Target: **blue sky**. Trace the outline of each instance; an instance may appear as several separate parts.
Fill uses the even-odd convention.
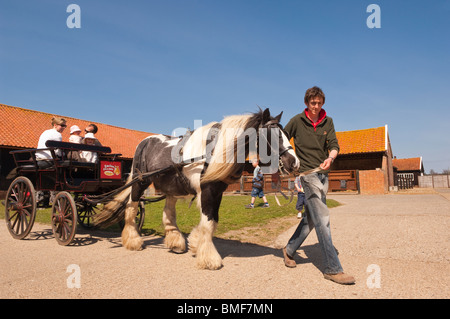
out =
[[[205,123],[222,120],[223,116],[256,111],[258,106],[271,108],[272,113],[284,112],[282,121],[285,125],[290,118],[304,109],[303,98],[305,90],[314,85],[320,86],[326,94],[325,111],[333,118],[337,132],[388,125],[393,152],[398,158],[423,156],[425,170],[441,171],[450,168],[450,8],[450,0],[416,1],[347,0],[343,1],[257,0],[156,0],[141,1],[57,0],[26,1],[20,0],[3,0],[0,5],[0,103],[150,132],[169,134],[178,127],[194,128],[194,119]],[[378,4],[381,10],[381,28],[368,29],[366,21],[370,14],[365,10],[370,3]],[[67,28],[66,21],[70,14],[65,11],[71,2],[81,7],[81,28]]]

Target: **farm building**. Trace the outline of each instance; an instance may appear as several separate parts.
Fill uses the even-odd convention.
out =
[[[340,152],[333,164],[329,176],[329,192],[348,191],[357,191],[362,194],[383,194],[388,192],[390,187],[394,186],[394,177],[392,161],[392,151],[388,131],[388,125],[382,127],[359,130],[338,132],[336,133],[340,148]],[[236,192],[251,192],[251,173],[243,176],[240,183],[236,183],[229,186],[227,191]],[[267,175],[264,179],[264,189],[270,192],[276,190],[272,188],[272,175]],[[294,176],[282,177],[282,186],[286,187],[294,181]]]
[[[393,158],[391,145],[388,132],[388,126],[386,125],[381,127],[359,130],[336,132],[340,147],[340,152],[332,166],[331,171],[329,175],[330,191],[349,190],[359,190],[361,194],[380,194],[387,193],[390,187],[394,186],[394,177],[392,159]]]
[[[401,179],[410,180],[414,186],[419,186],[418,177],[424,175],[424,168],[423,164],[422,157],[398,159],[394,157],[393,161],[393,165],[397,175]]]

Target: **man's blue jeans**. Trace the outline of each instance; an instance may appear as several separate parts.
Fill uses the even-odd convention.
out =
[[[324,261],[324,273],[329,274],[335,274],[343,272],[336,250],[332,242],[331,236],[329,210],[326,204],[326,196],[328,189],[328,174],[314,173],[301,177],[301,181],[304,189],[305,197],[305,213],[303,218],[296,230],[288,242],[286,249],[287,254],[293,257],[295,253],[304,241],[313,228],[315,228]]]

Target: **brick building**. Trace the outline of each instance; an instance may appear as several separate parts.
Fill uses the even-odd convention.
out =
[[[339,154],[332,166],[332,170],[330,173],[330,191],[346,190],[342,181],[337,187],[335,175],[342,176],[342,172],[353,172],[357,185],[356,189],[362,194],[383,194],[388,192],[390,187],[394,186],[394,176],[392,160],[393,156],[388,131],[388,125],[381,127],[359,130],[339,132],[336,133],[339,144],[341,149]]]
[[[394,186],[394,177],[392,161],[392,150],[389,137],[387,125],[382,127],[359,130],[338,132],[336,133],[340,148],[340,152],[333,164],[329,176],[329,192],[350,191],[357,191],[362,194],[383,194],[388,192],[390,187]],[[251,174],[246,173],[241,179],[240,183],[236,183],[229,186],[227,191],[232,192],[251,192]],[[265,175],[265,189],[268,193],[275,190],[271,188],[271,183],[272,179],[270,175]],[[286,176],[282,178],[283,186],[286,187],[295,180],[293,176]],[[253,168],[248,169],[251,172]]]
[[[414,186],[419,186],[419,176],[424,176],[424,168],[423,164],[422,157],[408,158],[402,159],[398,159],[394,157],[393,161],[393,165],[396,175],[402,175],[405,177],[411,177]]]

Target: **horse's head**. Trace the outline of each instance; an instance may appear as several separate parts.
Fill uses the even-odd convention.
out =
[[[265,167],[269,166],[272,173],[275,169],[280,170],[284,173],[289,173],[299,169],[300,165],[300,161],[296,155],[294,150],[290,143],[287,135],[280,122],[283,111],[278,116],[272,117],[268,108],[267,107],[264,111],[260,112],[261,120],[259,127],[259,139],[258,152],[260,159],[260,163],[261,167]],[[267,145],[263,145],[265,141]]]
[[[219,180],[228,183],[233,182],[242,175],[243,165],[248,157],[251,160],[258,158],[263,173],[274,173],[280,169],[283,173],[288,173],[299,169],[300,162],[290,144],[287,136],[279,122],[281,118],[282,113],[275,117],[271,117],[269,109],[257,113],[246,115],[236,115],[227,117],[217,124],[217,128],[213,130],[211,126],[206,130],[207,134],[203,144],[206,151],[206,161],[208,167],[202,178],[203,183]],[[192,143],[196,140],[194,131],[193,137],[189,138],[188,143]],[[199,138],[203,139],[202,134]]]

